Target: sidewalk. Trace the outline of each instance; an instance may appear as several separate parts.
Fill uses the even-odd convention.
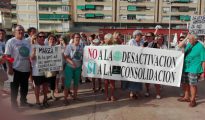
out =
[[[199,87],[198,92],[199,92],[197,101],[198,105],[194,108],[190,108],[187,103],[181,103],[177,101],[179,94],[180,88],[165,86],[163,86],[162,91],[162,99],[156,99],[154,93],[155,91],[152,84],[152,92],[151,97],[147,98],[142,94],[140,98],[136,100],[132,100],[128,99],[128,92],[122,91],[119,87],[119,81],[117,87],[116,94],[119,100],[115,102],[109,102],[105,101],[102,93],[96,93],[95,95],[91,89],[91,83],[80,85],[79,96],[80,100],[76,101],[70,100],[70,105],[66,106],[63,105],[63,94],[61,93],[56,96],[60,97],[58,101],[50,101],[50,108],[42,110],[40,110],[36,107],[28,108],[23,109],[22,114],[30,118],[33,118],[39,120],[194,120],[204,120],[205,110],[205,93],[204,95],[205,87],[205,81],[199,81]],[[28,101],[35,104],[35,99],[33,91],[29,92]],[[5,101],[9,101],[8,97]]]

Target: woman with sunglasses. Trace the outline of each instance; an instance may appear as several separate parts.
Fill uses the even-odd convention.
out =
[[[36,101],[36,105],[40,107],[38,108],[41,109],[43,107],[47,107],[49,106],[47,102],[47,96],[48,88],[48,84],[45,78],[44,73],[45,72],[39,72],[37,68],[38,64],[36,60],[36,48],[39,47],[44,46],[45,34],[44,32],[39,32],[37,35],[36,44],[33,44],[31,49],[31,55],[30,55],[32,71],[32,78],[34,82],[34,89]],[[40,88],[41,84],[43,88],[43,93],[44,97],[43,102],[43,106],[41,105],[40,100]]]

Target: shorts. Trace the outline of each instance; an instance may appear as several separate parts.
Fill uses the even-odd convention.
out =
[[[46,83],[46,78],[43,76],[32,76],[35,86],[39,86],[43,84],[44,83]]]
[[[184,84],[195,85],[197,85],[199,77],[200,77],[200,74],[192,73],[183,73],[182,76],[182,80],[180,81]]]

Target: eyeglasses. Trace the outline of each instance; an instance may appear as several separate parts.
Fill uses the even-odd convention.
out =
[[[40,38],[45,38],[45,36],[37,36]]]

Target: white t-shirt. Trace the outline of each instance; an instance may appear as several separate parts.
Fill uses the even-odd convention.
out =
[[[126,44],[133,46],[143,46],[144,42],[142,39],[138,44],[135,39],[130,39],[132,40],[128,40],[130,41]]]
[[[5,54],[10,55],[11,55],[12,58],[14,58],[13,67],[13,69],[17,70],[21,72],[29,72],[30,70],[30,62],[29,58],[30,50],[30,43],[26,40],[23,38],[22,40],[18,40],[14,37],[10,39],[9,39],[7,43],[6,44]]]
[[[4,53],[5,49],[5,42],[3,41],[4,42],[0,41],[0,55]]]
[[[81,45],[77,46],[72,45],[74,44],[70,44],[68,45],[67,46],[64,52],[65,57],[66,56],[68,56],[73,60],[77,67],[80,67],[82,64],[83,48]],[[68,64],[71,66],[69,63]]]
[[[37,68],[37,60],[35,59],[31,59],[32,72],[32,76],[44,76],[44,72],[39,72]],[[34,52],[32,50],[37,47],[41,45],[35,44],[37,45],[32,45],[31,48],[30,52],[31,50],[30,55]]]

